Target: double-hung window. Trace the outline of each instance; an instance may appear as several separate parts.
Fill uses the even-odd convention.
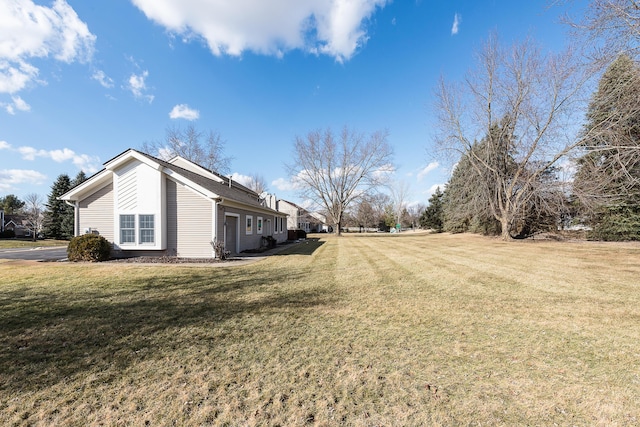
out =
[[[135,244],[135,215],[129,214],[120,215],[120,244]]]
[[[141,214],[137,216],[137,225],[136,222],[136,214],[120,214],[120,243],[125,245],[148,244],[155,244],[155,219],[154,215]]]
[[[139,215],[139,244],[153,244],[154,242],[155,231],[154,222],[154,215]]]

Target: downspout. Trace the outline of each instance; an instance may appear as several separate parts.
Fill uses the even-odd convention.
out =
[[[213,207],[213,225],[212,229],[213,235],[213,253],[215,259],[217,257],[216,248],[218,232],[218,226],[217,228],[218,222],[218,199],[213,199],[214,204]]]
[[[78,236],[80,235],[79,226],[79,214],[78,201],[74,201],[72,204],[69,200],[65,200],[65,203],[70,206],[74,207],[74,236]]]
[[[215,249],[216,244],[220,243],[220,240],[218,239],[219,235],[218,225],[219,221],[219,216],[218,209],[220,204],[225,200],[221,198],[217,198],[213,199],[214,203],[214,212],[213,219],[214,223],[213,227],[214,237],[214,258],[217,258],[217,253]],[[222,235],[226,237],[226,220],[224,224],[225,234]]]

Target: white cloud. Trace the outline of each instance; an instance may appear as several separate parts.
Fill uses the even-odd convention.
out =
[[[26,146],[21,146],[23,147],[18,147],[17,151],[21,154],[24,160],[28,160],[31,161],[35,160],[36,157],[44,157],[48,155],[48,153],[44,150],[38,150],[32,147]]]
[[[439,163],[437,162],[431,162],[425,167],[417,174],[417,180],[420,181],[431,172],[439,167]]]
[[[299,180],[294,179],[279,178],[273,181],[272,181],[271,185],[280,191],[296,191],[301,188],[301,184]]]
[[[109,88],[113,88],[114,84],[113,80],[105,74],[105,72],[101,70],[98,70],[93,73],[92,78],[93,79],[97,81],[104,87],[108,89]]]
[[[455,35],[458,34],[459,30],[459,26],[462,20],[461,16],[457,13],[455,13],[454,17],[454,21],[451,30],[451,35]]]
[[[17,96],[12,97],[12,98],[15,108],[16,108],[21,111],[30,111],[31,108],[29,104],[25,102],[22,98],[18,96]]]
[[[199,111],[192,109],[186,104],[179,104],[174,106],[168,116],[172,119],[180,119],[180,118],[192,121],[199,119]]]
[[[232,2],[224,0],[193,0],[186,2],[182,0],[131,0],[150,19],[165,27],[174,35],[179,35],[184,40],[203,39],[213,54],[218,55],[225,54],[237,56],[246,50],[264,54],[279,56],[290,49],[302,49],[309,52],[326,54],[334,57],[340,62],[350,59],[359,47],[367,42],[365,23],[377,9],[384,7],[390,0],[279,0],[275,1],[253,0],[239,0]]]
[[[5,141],[1,140],[0,141],[0,150],[6,149],[10,149],[11,147],[11,145]]]
[[[25,87],[29,81],[36,80],[38,73],[38,69],[22,61],[11,62],[4,60],[0,53],[0,93],[16,93]]]
[[[39,70],[29,62],[37,58],[52,58],[67,63],[88,60],[92,56],[96,37],[89,30],[86,24],[80,20],[73,8],[64,0],[56,0],[51,7],[37,5],[31,0],[0,0],[0,71],[0,93],[16,93],[38,78]]]
[[[89,174],[93,174],[97,172],[101,169],[99,158],[95,156],[90,156],[86,154],[75,154],[71,159],[74,165],[80,170],[82,170]]]
[[[100,162],[98,157],[75,153],[73,150],[67,148],[52,150],[48,151],[27,146],[22,146],[14,150],[21,154],[24,160],[33,161],[37,158],[47,158],[59,163],[70,161],[79,169],[91,174],[97,172],[100,168]],[[9,146],[4,148],[9,148]]]
[[[379,181],[384,182],[390,178],[395,172],[395,167],[391,164],[386,164],[377,170],[373,171],[373,178]]]
[[[0,192],[5,193],[13,190],[14,186],[25,183],[27,184],[40,185],[46,182],[47,178],[46,175],[34,170],[14,169],[4,169],[0,171]]]
[[[59,163],[69,160],[74,158],[75,154],[71,149],[65,148],[61,150],[60,149],[56,150],[49,151],[47,154],[51,159]]]
[[[135,98],[142,99],[146,99],[149,103],[153,103],[154,96],[144,93],[147,91],[146,80],[149,74],[145,69],[141,74],[137,74],[133,73],[128,80],[128,84],[127,89],[131,91]]]
[[[26,112],[31,110],[30,105],[24,101],[21,97],[17,96],[12,96],[12,103],[0,103],[0,105],[6,110],[8,114],[15,115],[17,110]]]
[[[166,161],[171,160],[174,156],[175,158],[175,152],[169,148],[167,147],[163,147],[158,149],[158,158],[159,158]]]
[[[244,186],[248,186],[252,180],[253,179],[249,176],[243,175],[236,172],[235,171],[232,175],[232,180],[237,182]]]

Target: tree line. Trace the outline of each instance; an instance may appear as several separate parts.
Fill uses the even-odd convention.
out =
[[[532,69],[518,71],[532,74],[533,83],[519,81],[519,85],[507,86],[511,109],[497,119],[491,116],[492,111],[500,111],[497,100],[490,106],[487,100],[499,98],[491,93],[484,97],[486,133],[481,140],[464,139],[458,112],[452,111],[451,93],[443,87],[439,100],[448,121],[442,128],[451,133],[454,124],[458,133],[441,142],[448,148],[456,147],[462,152],[445,188],[432,196],[425,224],[439,231],[460,232],[471,231],[490,235],[498,234],[505,238],[524,238],[541,231],[551,231],[577,224],[587,226],[589,238],[604,240],[640,240],[640,66],[623,52],[610,64],[602,75],[588,105],[585,121],[574,140],[564,139],[562,144],[556,144],[567,122],[560,120],[561,108],[573,108],[573,103],[562,97],[562,87],[544,91],[536,87],[542,76]],[[515,93],[522,90],[531,93],[546,93],[555,98],[550,103],[538,102],[546,108],[544,112],[531,110],[524,93]],[[560,128],[554,131],[553,127],[561,123]],[[552,102],[566,103],[558,106]],[[548,139],[546,133],[553,133]]]
[[[295,137],[291,161],[287,166],[291,180],[303,198],[312,202],[324,213],[338,235],[345,225],[372,227],[418,224],[441,231],[462,232],[469,231],[500,236],[504,239],[525,238],[542,231],[556,230],[576,224],[587,226],[591,238],[607,240],[640,240],[640,68],[634,59],[639,52],[640,9],[635,3],[622,0],[592,0],[581,21],[566,20],[574,30],[578,46],[593,48],[589,51],[570,48],[558,53],[546,53],[532,38],[505,47],[493,33],[476,55],[475,65],[461,81],[440,80],[435,95],[436,129],[435,141],[441,155],[449,158],[454,166],[447,184],[432,195],[428,207],[417,212],[406,205],[403,186],[392,186],[391,196],[386,196],[380,190],[389,184],[394,168],[387,130],[380,130],[367,134],[346,127],[337,133],[330,129],[310,131],[307,135]],[[165,142],[145,143],[142,150],[161,157],[178,154],[210,169],[228,171],[230,159],[223,155],[224,142],[216,131],[206,135],[189,126],[185,131],[169,128]],[[67,235],[69,229],[57,218],[68,217],[68,207],[56,205],[52,191],[47,207],[49,230],[55,235]],[[266,190],[263,180],[255,176],[256,191]],[[595,75],[600,75],[596,91],[588,94]]]
[[[571,49],[559,54],[545,54],[531,40],[505,47],[492,35],[478,54],[476,66],[461,82],[441,81],[436,96],[436,109],[438,113],[438,147],[456,161],[448,183],[431,197],[429,206],[423,216],[424,224],[438,231],[461,232],[468,231],[500,236],[504,239],[528,237],[538,232],[556,230],[575,225],[585,226],[589,238],[604,240],[640,240],[640,67],[633,58],[638,54],[640,11],[634,1],[591,1],[582,21],[568,21],[581,45],[592,47],[590,51]],[[596,89],[588,94],[593,76],[599,76]]]
[[[71,239],[74,235],[74,207],[67,205],[64,201],[58,200],[58,197],[85,181],[88,176],[81,170],[73,180],[66,174],[59,175],[51,187],[51,191],[45,204],[43,199],[39,194],[33,193],[26,195],[23,201],[13,193],[0,198],[0,207],[6,215],[24,218],[34,242],[40,233],[48,238],[66,240]]]

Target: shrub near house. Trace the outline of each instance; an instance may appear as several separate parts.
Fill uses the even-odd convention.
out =
[[[72,238],[68,246],[67,251],[68,259],[71,261],[87,261],[94,262],[105,261],[110,259],[111,245],[104,237],[94,234],[85,234],[83,235]]]

